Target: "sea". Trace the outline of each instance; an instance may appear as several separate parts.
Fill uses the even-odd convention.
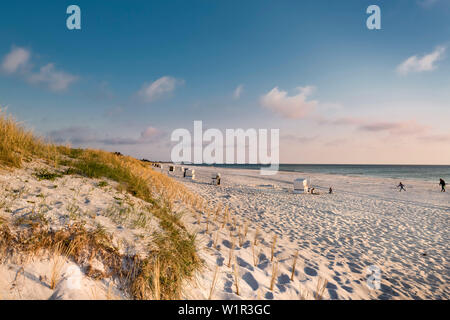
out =
[[[450,165],[371,165],[349,164],[280,164],[279,171],[283,171],[307,173],[311,174],[315,173],[332,174],[350,176],[356,176],[379,177],[398,179],[410,179],[426,181],[436,181],[438,184],[440,177],[450,184]],[[253,169],[258,170],[262,167],[266,166],[255,164],[216,164],[212,165],[202,164],[201,166],[212,166],[220,168],[249,169]]]

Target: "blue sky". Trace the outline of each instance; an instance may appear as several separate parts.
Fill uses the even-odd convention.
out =
[[[73,145],[119,151],[139,157],[168,159],[170,155],[170,132],[177,128],[192,129],[194,120],[203,120],[204,127],[229,128],[279,128],[281,162],[294,163],[415,163],[450,164],[450,65],[448,56],[450,40],[450,0],[343,1],[107,1],[82,1],[10,2],[1,4],[0,35],[0,104],[38,133],[58,141],[71,141]],[[66,9],[71,3],[81,7],[82,30],[66,29]],[[382,30],[368,30],[366,8],[373,3],[381,7]]]

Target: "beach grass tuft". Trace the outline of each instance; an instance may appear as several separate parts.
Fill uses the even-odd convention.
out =
[[[275,250],[276,246],[277,236],[276,233],[273,238],[271,249],[271,261],[273,261],[274,257]]]
[[[234,261],[234,273],[235,283],[236,293],[239,297],[240,294],[239,287],[239,266],[237,262],[237,258],[235,256]]]
[[[213,296],[214,292],[217,283],[219,267],[218,264],[215,269],[215,271],[213,277],[211,286],[209,295],[208,300],[211,300]]]
[[[324,293],[326,289],[328,282],[327,280],[321,277],[319,277],[317,281],[316,290],[314,297],[315,300],[322,300],[324,297]]]
[[[291,275],[290,280],[293,281],[295,276],[296,265],[299,253],[298,250],[297,250],[294,255],[293,260],[292,271]]]
[[[272,264],[272,272],[270,284],[270,290],[273,291],[276,280],[276,279],[278,272],[278,262],[276,259]]]

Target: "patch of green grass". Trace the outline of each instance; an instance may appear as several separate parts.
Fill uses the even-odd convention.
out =
[[[108,186],[108,183],[105,181],[100,181],[98,184],[99,187],[104,187]]]
[[[79,171],[71,167],[67,168],[63,173],[63,175],[74,175],[79,173]]]
[[[62,176],[62,175],[58,173],[52,172],[45,168],[44,168],[37,170],[34,174],[34,175],[39,181],[44,180],[48,180],[53,181],[57,178],[63,177]]]
[[[129,168],[123,166],[123,163],[118,159],[118,156],[112,156],[112,158],[107,159],[100,153],[93,151],[85,151],[80,154],[78,150],[76,154],[80,157],[71,162],[71,167],[66,172],[70,170],[71,174],[77,174],[85,176],[89,178],[106,178],[115,181],[119,183],[119,187],[124,189],[131,194],[148,202],[154,204],[158,202],[153,198],[149,183],[139,176],[133,174]]]

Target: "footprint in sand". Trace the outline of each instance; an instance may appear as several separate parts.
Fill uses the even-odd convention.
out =
[[[274,296],[272,292],[267,292],[265,295],[265,299],[269,300],[273,300],[274,298]]]
[[[246,262],[246,261],[239,257],[236,257],[237,262],[240,267],[245,268],[251,271],[255,270],[254,269],[253,266]]]
[[[259,285],[257,281],[250,272],[248,272],[244,274],[242,278],[252,289],[252,290],[256,291],[259,287]]]
[[[304,270],[305,274],[310,275],[308,276],[312,276],[314,277],[318,275],[317,271],[316,270],[309,267],[305,267]]]
[[[224,258],[222,257],[218,257],[216,260],[217,265],[221,267],[222,265],[223,267]]]

